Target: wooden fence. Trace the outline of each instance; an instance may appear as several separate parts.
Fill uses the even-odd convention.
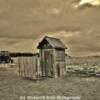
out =
[[[77,68],[71,68],[73,67],[67,68],[67,75],[74,76],[79,76],[92,77],[100,77],[100,70],[94,67],[87,68],[89,67],[87,66],[88,67],[85,67],[81,68],[83,67],[79,68],[81,67]]]
[[[18,65],[19,69],[18,67],[19,71],[19,75],[22,77],[34,79],[40,78],[38,77],[41,76],[41,70],[40,66],[39,57],[37,56],[28,56],[30,57],[20,56],[22,57],[18,57]]]

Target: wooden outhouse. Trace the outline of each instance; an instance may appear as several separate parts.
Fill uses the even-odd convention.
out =
[[[41,51],[39,51],[40,53],[40,63],[42,72],[42,76],[47,77],[55,77],[53,78],[61,77],[66,75],[66,71],[65,58],[65,51],[66,47],[59,39],[51,37],[45,36],[41,42],[39,44],[37,48]]]

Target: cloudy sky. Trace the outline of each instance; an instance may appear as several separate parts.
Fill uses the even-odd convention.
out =
[[[4,50],[26,52],[36,52],[37,50],[36,48],[39,41],[46,35],[56,37],[61,39],[65,44],[68,48],[68,50],[66,51],[69,55],[76,56],[96,55],[100,55],[100,9],[99,4],[100,6],[100,0],[0,0],[0,50]]]

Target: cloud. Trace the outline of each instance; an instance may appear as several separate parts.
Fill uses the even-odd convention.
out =
[[[22,0],[24,1],[18,0],[0,0],[0,49],[3,49],[13,51],[32,51],[36,52],[36,47],[38,43],[42,38],[43,36],[47,35],[59,38],[68,46],[68,48],[67,52],[71,55],[80,55],[85,54],[83,55],[92,54],[96,54],[96,52],[99,52],[99,39],[100,27],[99,29],[100,23],[100,11],[99,7],[93,7],[82,10],[80,9],[77,10],[71,6],[73,6],[73,4],[76,4],[80,2],[79,0],[31,0]]]
[[[0,50],[7,51],[7,50],[11,52],[37,52],[36,48],[37,50],[36,46],[37,47],[38,40],[36,39],[37,40],[31,39],[26,39],[20,38],[22,39],[14,38],[0,38]]]
[[[56,8],[52,8],[54,9],[48,9],[47,12],[49,14],[57,15],[60,14],[61,10]]]
[[[81,30],[81,31],[90,29],[92,27],[94,28],[95,24],[97,26],[99,26],[99,23],[94,21],[94,19],[97,20],[99,20],[100,16],[99,11],[96,9],[92,11],[91,10],[81,11],[80,10],[76,11],[72,8],[72,4],[74,3],[74,0],[69,0],[71,1],[65,0],[44,0],[41,3],[41,0],[24,0],[22,1],[18,0],[14,0],[4,1],[0,0],[0,37],[7,37],[26,38],[38,38],[39,34],[40,36],[47,32],[61,31],[65,30],[70,31],[77,30]],[[98,16],[94,17],[95,13]],[[49,4],[49,8],[48,6]]]
[[[78,4],[74,5],[75,8],[84,7],[96,7],[100,6],[100,0],[80,0]]]
[[[100,0],[81,0],[79,4],[79,5],[90,4],[94,6],[99,6],[100,4]]]

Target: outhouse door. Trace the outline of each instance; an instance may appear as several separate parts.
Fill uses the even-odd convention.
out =
[[[50,51],[45,51],[44,53],[44,57],[45,61],[44,59],[45,67],[45,75],[48,77],[53,77],[53,59],[52,52]]]

